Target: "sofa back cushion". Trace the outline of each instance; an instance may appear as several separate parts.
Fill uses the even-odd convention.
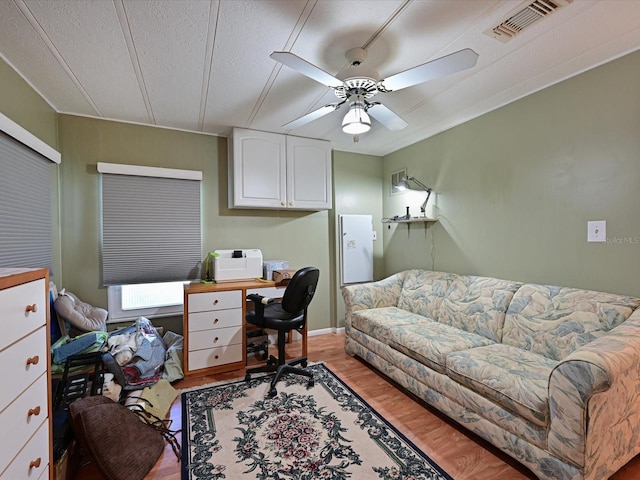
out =
[[[515,293],[522,284],[518,282],[486,277],[470,276],[457,276],[450,285],[441,303],[437,321],[485,337],[496,342],[501,341],[506,311]]]
[[[640,299],[621,295],[562,287],[525,284],[516,292],[507,311],[503,334],[503,343],[522,348],[558,361],[562,359],[580,347],[604,335],[610,330],[623,323],[640,304]]]
[[[458,275],[452,273],[448,273],[420,270],[408,270],[405,274],[400,297],[398,307],[431,319],[437,319],[437,317],[442,300],[452,282]]]

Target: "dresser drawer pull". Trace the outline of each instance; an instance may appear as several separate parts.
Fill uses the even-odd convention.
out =
[[[218,317],[217,319],[216,317],[213,321],[214,324],[217,324],[219,321]]]
[[[219,355],[215,355],[215,358],[216,360],[219,359]]]
[[[39,415],[41,411],[41,407],[39,406],[37,406],[28,410],[28,416],[30,417],[36,415],[34,416],[38,416]]]
[[[215,337],[214,339],[214,343],[217,343],[219,339],[219,337]]]
[[[37,365],[39,362],[39,357],[40,356],[36,355],[35,356],[28,358],[26,364],[29,365]]]
[[[217,300],[216,298],[213,302],[213,305],[217,305],[219,302],[218,298]]]
[[[29,469],[35,468],[39,468],[41,464],[41,457],[38,457],[36,460],[32,460],[29,464]]]
[[[27,305],[26,307],[26,311],[27,313],[31,312],[36,313],[37,311],[37,304],[33,304],[31,305]]]

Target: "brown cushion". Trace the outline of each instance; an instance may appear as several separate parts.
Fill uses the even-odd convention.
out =
[[[161,455],[164,448],[164,440],[159,432],[138,419],[137,415],[125,407],[103,396],[94,396],[81,399],[72,403],[69,408],[73,430],[79,442],[92,457],[98,469],[107,480],[143,480]]]

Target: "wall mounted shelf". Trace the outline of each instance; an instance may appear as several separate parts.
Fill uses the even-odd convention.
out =
[[[417,223],[421,222],[425,224],[425,226],[429,223],[434,223],[438,221],[437,219],[422,217],[412,217],[408,219],[399,219],[395,220],[391,219],[383,219],[382,222],[384,224],[406,224]]]
[[[390,219],[383,219],[382,223],[387,225],[390,229],[392,224],[407,224],[407,234],[410,230],[411,224],[419,223],[423,223],[425,231],[426,233],[428,225],[439,221],[436,219],[424,217],[412,217],[408,219],[396,219],[398,220]]]

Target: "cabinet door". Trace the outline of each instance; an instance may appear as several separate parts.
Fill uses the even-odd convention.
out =
[[[331,209],[332,205],[331,190],[331,151],[330,142],[316,139],[289,136],[286,141],[287,151],[287,207],[294,209],[316,210]]]
[[[286,204],[286,159],[285,137],[278,134],[240,129],[234,129],[233,138],[229,146],[230,179],[229,200],[229,207],[262,208],[284,208]]]

